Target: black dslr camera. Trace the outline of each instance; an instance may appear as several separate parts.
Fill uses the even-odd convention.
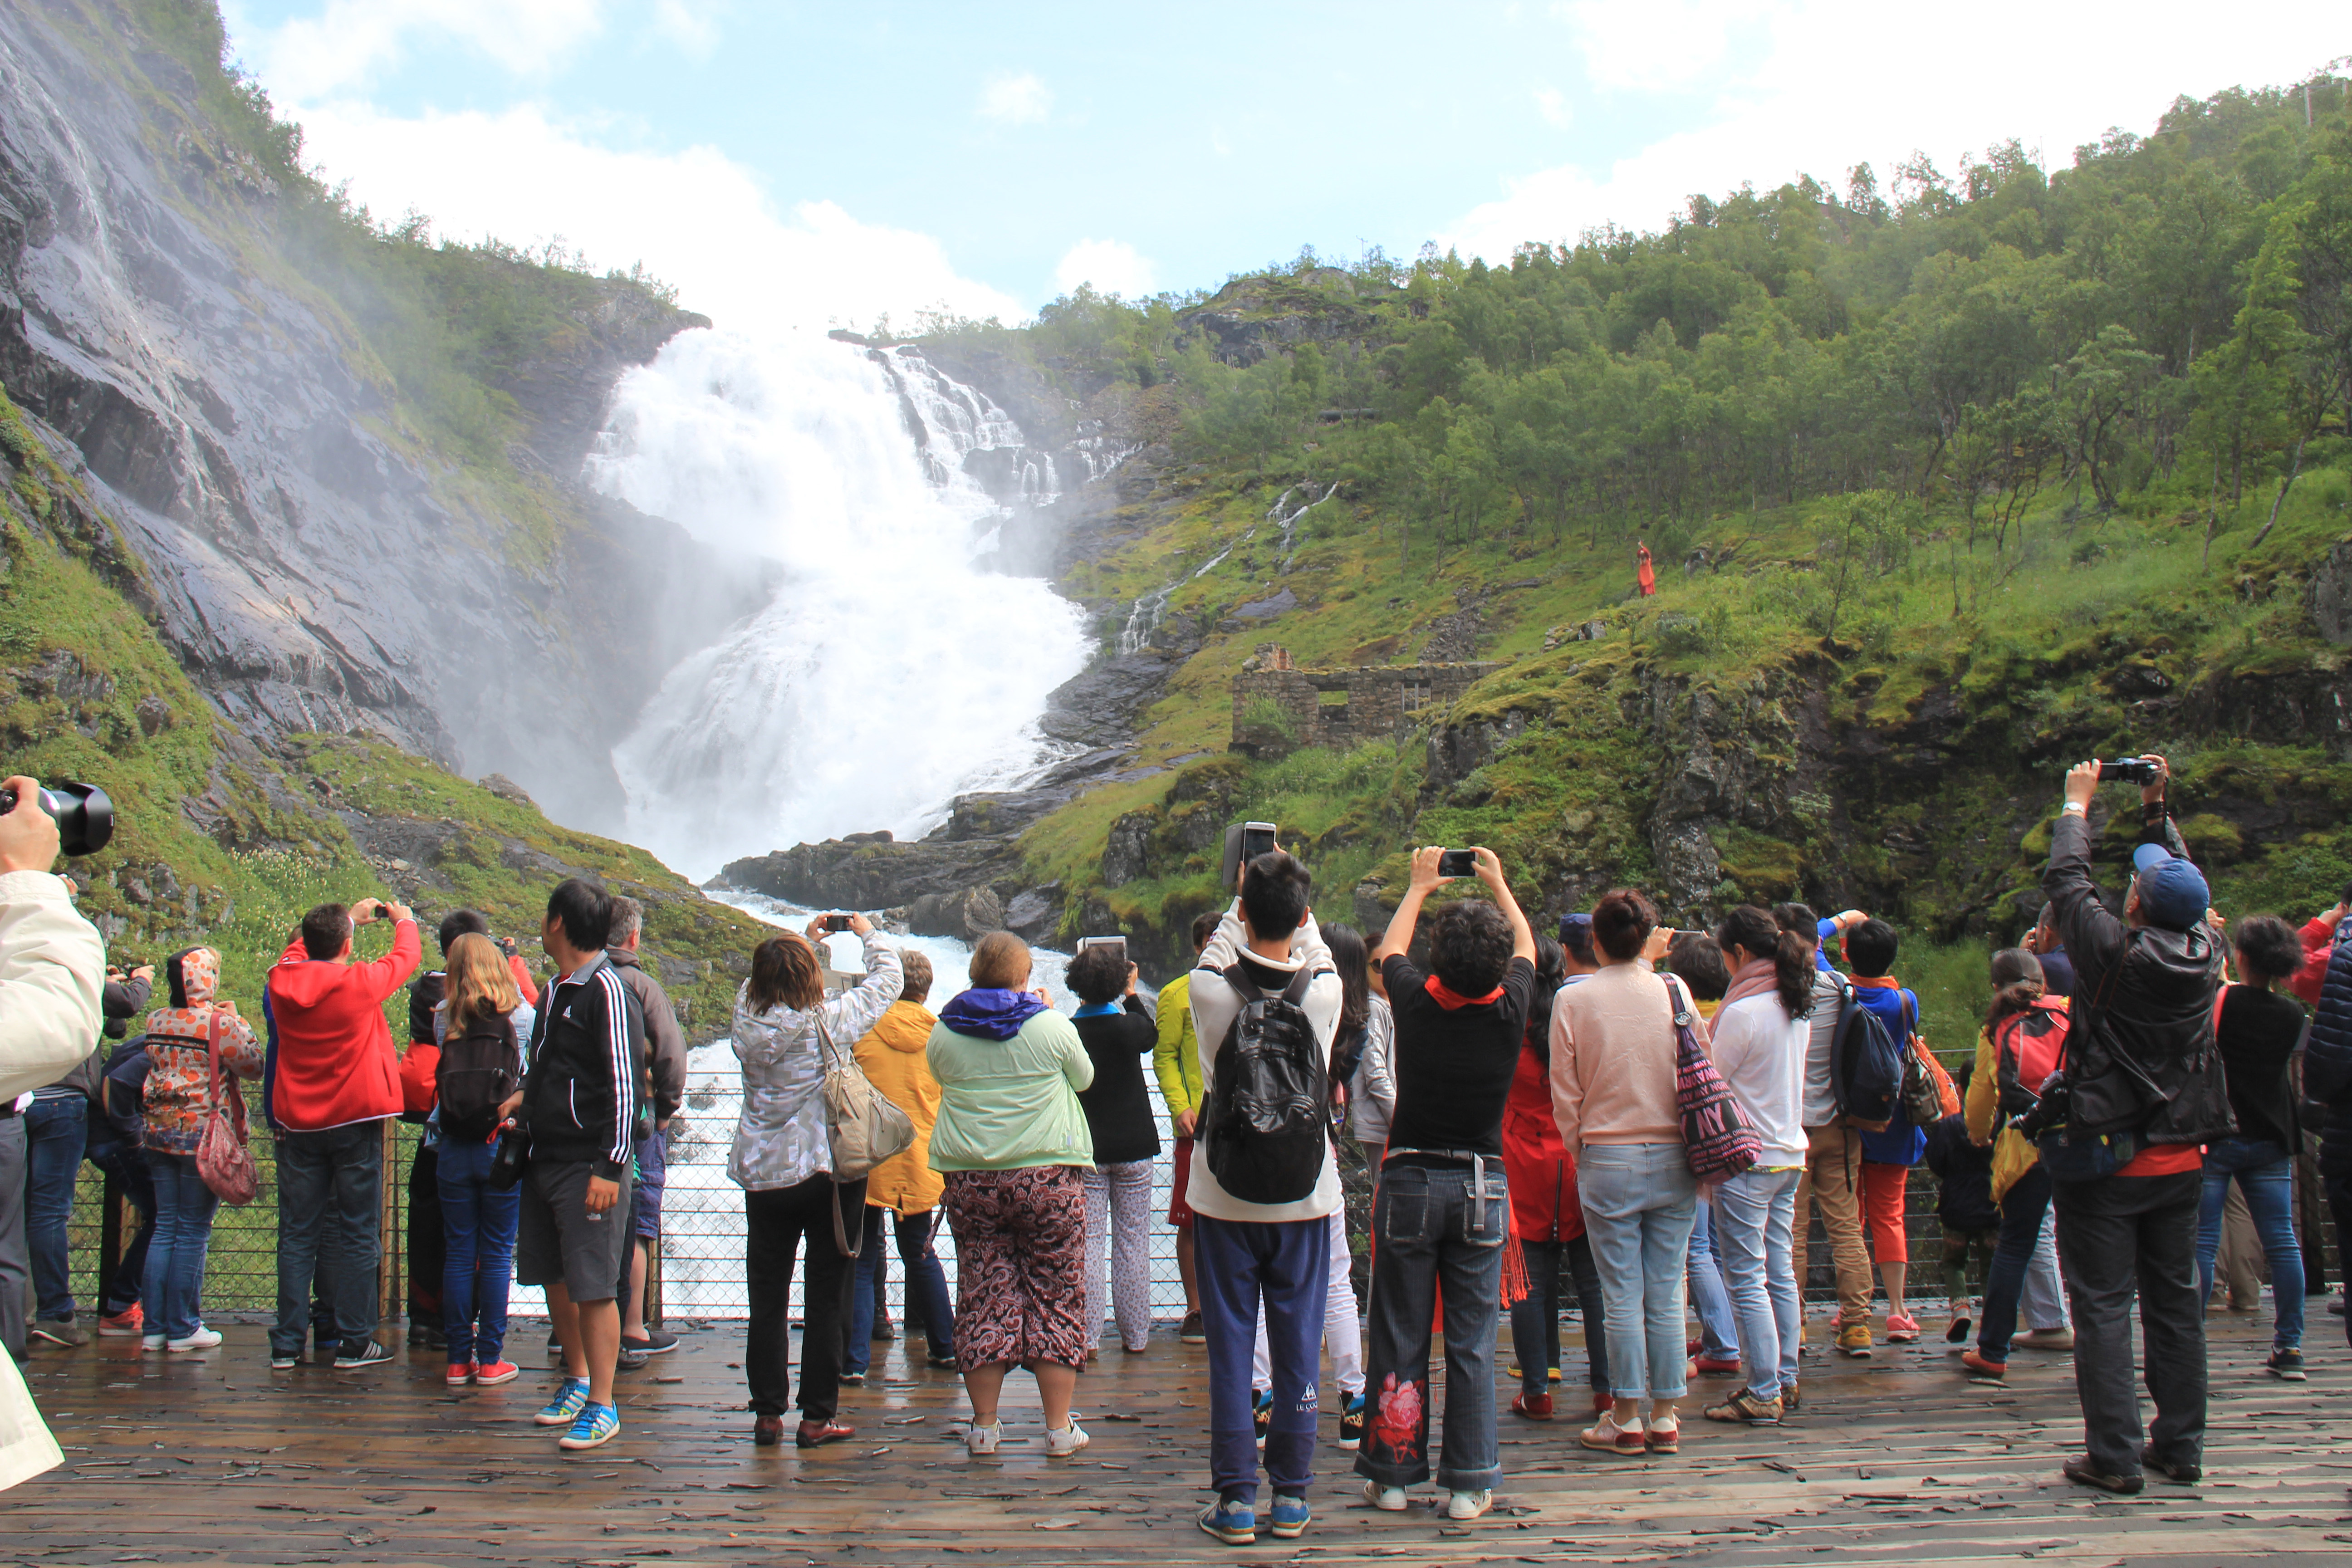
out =
[[[2030,1142],[2037,1142],[2043,1134],[2066,1125],[2071,1112],[2071,1088],[2063,1072],[2053,1072],[2044,1082],[2041,1093],[2032,1107],[2012,1119],[2010,1124]]]
[[[36,798],[40,809],[58,821],[62,855],[76,858],[95,854],[110,841],[113,829],[113,807],[110,797],[98,786],[76,783],[40,787]],[[16,809],[17,791],[0,786],[0,816]]]
[[[2146,786],[2158,783],[2158,764],[2152,760],[2143,757],[2101,760],[2098,765],[2098,783],[2103,784],[2118,782]]]

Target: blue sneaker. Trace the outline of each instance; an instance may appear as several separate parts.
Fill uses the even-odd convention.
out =
[[[561,1386],[554,1400],[532,1417],[538,1425],[549,1426],[568,1426],[574,1422],[587,1403],[588,1384],[585,1380],[567,1378]]]
[[[615,1405],[588,1403],[583,1405],[571,1427],[559,1441],[559,1447],[567,1450],[589,1449],[601,1446],[616,1435],[621,1428]]]
[[[1292,1539],[1302,1535],[1312,1517],[1307,1501],[1302,1496],[1289,1496],[1276,1493],[1273,1501],[1271,1532],[1277,1538]]]
[[[1255,1511],[1253,1502],[1235,1500],[1222,1500],[1202,1512],[1197,1519],[1201,1529],[1225,1544],[1252,1544],[1255,1539]]]

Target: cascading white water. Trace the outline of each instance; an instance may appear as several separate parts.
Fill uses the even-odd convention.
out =
[[[1049,500],[1055,478],[1002,409],[912,354],[887,358],[830,340],[760,342],[703,329],[683,334],[618,385],[614,414],[588,467],[592,483],[721,549],[781,561],[786,574],[772,605],[672,670],[613,760],[629,801],[626,836],[691,875],[707,876],[730,858],[877,827],[917,837],[942,820],[954,794],[1014,785],[1041,763],[1038,721],[1050,691],[1084,668],[1089,650],[1080,613],[1041,581],[984,574],[972,562],[1002,513],[963,467],[967,454],[1012,448],[1024,497]]]

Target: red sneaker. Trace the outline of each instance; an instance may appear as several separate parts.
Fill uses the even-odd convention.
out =
[[[1510,1407],[1511,1414],[1534,1421],[1550,1421],[1554,1413],[1553,1398],[1548,1392],[1531,1396],[1523,1392],[1515,1397]]]
[[[1887,1340],[1891,1342],[1901,1343],[1916,1342],[1920,1334],[1920,1327],[1915,1317],[1907,1314],[1890,1314],[1886,1320]]]
[[[1972,1382],[1999,1384],[2005,1383],[2006,1362],[1993,1362],[1981,1355],[1978,1350],[1972,1348],[1962,1352],[1961,1360]]]
[[[143,1310],[141,1304],[133,1303],[120,1313],[100,1315],[98,1322],[98,1337],[144,1337]]]
[[[502,1359],[490,1363],[476,1363],[473,1368],[473,1381],[477,1386],[495,1386],[513,1381],[520,1376],[520,1367],[510,1362]]]
[[[471,1381],[474,1371],[472,1364],[464,1363],[447,1363],[445,1378],[446,1385],[454,1388],[465,1386]]]
[[[1737,1375],[1740,1370],[1740,1362],[1736,1358],[1715,1358],[1701,1356],[1693,1363],[1694,1371],[1702,1375]]]

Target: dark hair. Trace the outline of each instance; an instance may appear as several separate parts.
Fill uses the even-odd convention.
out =
[[[1204,948],[1221,922],[1222,910],[1211,910],[1197,914],[1191,922],[1190,934],[1192,943],[1196,952]]]
[[[1592,910],[1593,939],[1600,951],[1613,962],[1629,962],[1639,957],[1644,943],[1659,921],[1655,906],[1639,890],[1620,888],[1605,894]]]
[[[310,959],[325,961],[337,958],[352,937],[354,927],[347,908],[339,902],[318,905],[305,913],[300,923],[301,940]]]
[[[752,1013],[762,1014],[781,1005],[803,1012],[824,1000],[823,966],[813,946],[798,934],[786,932],[761,942],[754,951],[745,1000]]]
[[[1723,950],[1715,938],[1700,932],[1686,931],[1677,933],[1669,945],[1666,968],[1683,981],[1696,1002],[1719,1002],[1728,990],[1729,975]]]
[[[1747,904],[1731,909],[1719,926],[1715,939],[1727,965],[1731,948],[1736,946],[1755,957],[1769,957],[1775,966],[1775,994],[1791,1019],[1810,1016],[1814,972],[1810,950],[1764,909]]]
[[[437,927],[437,940],[440,950],[446,956],[457,937],[467,934],[488,935],[489,928],[485,916],[470,909],[461,909],[446,915]]]
[[[2272,915],[2256,915],[2241,920],[2232,934],[2237,953],[2249,979],[2257,983],[2273,983],[2292,978],[2304,965],[2301,940],[2285,921]]]
[[[1342,1000],[1338,1029],[1341,1032],[1361,1027],[1368,1020],[1370,1009],[1369,953],[1363,937],[1348,924],[1332,924],[1320,928],[1342,985]]]
[[[1444,985],[1462,996],[1477,997],[1494,990],[1502,981],[1513,955],[1514,943],[1511,927],[1500,910],[1484,899],[1466,899],[1443,906],[1431,922],[1429,939],[1432,970]]]
[[[1121,950],[1103,945],[1094,945],[1077,953],[1066,967],[1066,982],[1083,1003],[1090,1005],[1113,1001],[1123,994],[1128,981],[1127,964],[1120,955]]]
[[[547,916],[561,922],[570,946],[584,952],[593,952],[604,947],[612,923],[612,899],[604,889],[585,879],[576,878],[564,879],[550,893]]]
[[[1562,944],[1540,933],[1535,937],[1536,957],[1536,982],[1524,1037],[1525,1048],[1534,1051],[1539,1060],[1548,1069],[1549,1063],[1549,1030],[1554,998],[1566,979],[1565,952]]]
[[[1864,977],[1884,977],[1891,972],[1899,946],[1899,936],[1887,921],[1873,917],[1849,929],[1844,935],[1844,950],[1853,973]]]
[[[1820,917],[1809,904],[1794,901],[1784,901],[1772,906],[1770,912],[1774,921],[1810,948],[1818,948],[1820,941],[1819,930]]]
[[[1299,927],[1308,910],[1312,879],[1303,864],[1285,851],[1273,850],[1249,862],[1239,899],[1253,938],[1259,940],[1286,939]]]
[[[1972,1058],[1968,1058],[1950,1069],[1956,1089],[1964,1099],[1972,1078],[1974,1062]]]
[[[2338,903],[2352,906],[2352,881],[2347,881],[2340,893]]]
[[[1995,992],[1983,1026],[1989,1033],[2009,1017],[2030,1007],[2044,994],[2045,978],[2040,959],[2032,951],[2020,947],[2000,950],[1992,957],[1989,977]]]

